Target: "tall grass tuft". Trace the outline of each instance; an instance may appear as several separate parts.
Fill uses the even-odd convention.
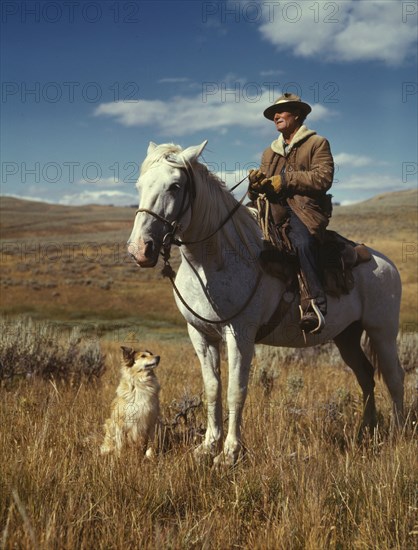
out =
[[[37,323],[29,318],[22,317],[16,320],[0,319],[0,381],[12,380],[18,377],[30,378],[34,377],[77,384],[82,380],[89,381],[96,380],[101,377],[105,369],[105,356],[101,353],[98,342],[82,340],[80,331],[77,327],[73,327],[70,333],[64,336],[55,325],[44,323]]]

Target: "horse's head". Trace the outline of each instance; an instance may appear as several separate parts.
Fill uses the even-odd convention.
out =
[[[147,156],[141,168],[141,173],[136,186],[140,192],[140,202],[133,228],[128,244],[128,252],[141,267],[151,267],[155,266],[166,235],[172,232],[175,225],[179,227],[177,231],[184,231],[190,223],[191,217],[191,207],[195,193],[193,177],[191,171],[191,164],[196,161],[206,145],[206,141],[197,146],[193,146],[183,150],[178,146],[170,144],[157,145],[151,141],[148,148]]]

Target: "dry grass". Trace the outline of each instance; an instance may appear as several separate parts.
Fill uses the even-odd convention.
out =
[[[36,380],[15,382],[2,390],[0,414],[1,431],[0,539],[2,548],[82,549],[161,548],[350,549],[413,549],[417,541],[417,440],[414,436],[417,417],[413,371],[407,377],[407,408],[409,423],[403,435],[394,440],[388,436],[389,403],[385,389],[378,382],[377,401],[381,416],[380,436],[360,447],[355,442],[361,411],[360,394],[352,375],[328,349],[302,361],[261,352],[255,362],[244,419],[246,456],[234,471],[218,472],[195,464],[192,457],[192,441],[179,439],[153,463],[143,462],[132,448],[118,461],[100,457],[98,450],[104,421],[118,380],[119,343],[101,342],[108,359],[108,369],[98,386],[81,385],[77,388]],[[163,356],[158,373],[161,385],[162,415],[167,422],[173,418],[172,400],[201,393],[201,381],[197,361],[189,343],[177,340],[168,342],[148,340],[143,345]],[[266,370],[274,374],[267,392],[261,373]],[[203,410],[190,420],[196,427],[205,422]],[[416,357],[416,341],[404,349]]]

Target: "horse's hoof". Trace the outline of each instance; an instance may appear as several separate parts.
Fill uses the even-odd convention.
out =
[[[214,459],[214,453],[206,445],[202,444],[195,449],[193,453],[195,461],[200,465],[207,466],[211,467],[213,463]]]
[[[216,469],[220,469],[227,470],[232,468],[236,466],[237,462],[237,458],[233,455],[224,453],[225,452],[222,452],[216,456],[213,461],[213,465]]]

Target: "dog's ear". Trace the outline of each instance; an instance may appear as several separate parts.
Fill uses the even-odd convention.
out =
[[[123,346],[121,346],[122,353],[123,357],[123,359],[127,367],[132,367],[135,361],[135,350],[131,348]]]

